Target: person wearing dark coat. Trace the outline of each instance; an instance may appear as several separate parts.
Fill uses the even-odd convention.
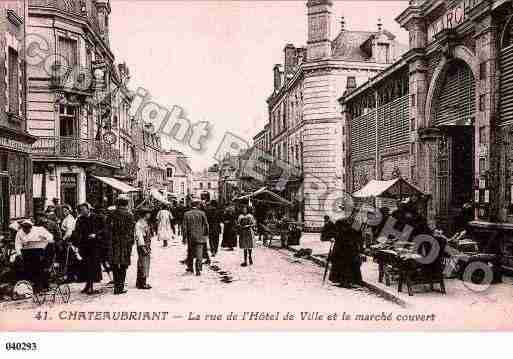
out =
[[[114,283],[114,294],[119,295],[127,292],[124,288],[127,270],[131,263],[131,257],[134,241],[135,218],[128,208],[129,200],[123,196],[119,196],[116,202],[116,209],[110,215],[108,221],[109,231],[111,235],[111,261],[113,269]]]
[[[223,230],[223,237],[221,245],[223,248],[227,248],[232,251],[237,245],[237,238],[236,225],[237,219],[234,206],[230,204],[226,209],[223,215],[223,221],[224,225]]]
[[[337,233],[335,224],[333,222],[328,215],[324,216],[324,224],[321,230],[321,235],[320,240],[324,242],[335,238]]]
[[[113,270],[112,267],[112,233],[108,219],[109,219],[109,213],[108,209],[97,209],[95,213],[99,221],[104,227],[103,236],[102,234],[100,245],[100,261],[104,271],[108,276],[110,281],[109,284],[113,284],[112,275]]]
[[[83,203],[79,206],[80,214],[77,220],[73,236],[82,258],[82,265],[81,276],[86,284],[82,292],[90,295],[99,293],[93,290],[93,283],[100,282],[102,278],[101,267],[101,243],[104,230],[104,223],[97,215],[93,213],[89,203]]]
[[[209,241],[211,252],[213,257],[217,255],[219,244],[219,239],[221,231],[221,227],[220,224],[221,220],[217,203],[214,199],[207,207],[206,213],[209,226]]]
[[[329,259],[332,263],[332,267],[329,278],[332,282],[336,283],[345,288],[352,288],[353,285],[360,285],[362,278],[360,268],[360,247],[359,243],[361,236],[359,232],[352,227],[352,220],[349,218],[337,220],[335,225],[337,232],[335,243],[331,257]]]

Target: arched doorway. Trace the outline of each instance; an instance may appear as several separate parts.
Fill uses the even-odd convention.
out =
[[[437,143],[436,179],[438,214],[437,222],[443,228],[452,232],[455,218],[461,209],[464,203],[473,201],[474,191],[474,134],[475,98],[475,80],[472,70],[468,64],[460,59],[454,59],[447,62],[438,80],[437,86],[432,105],[431,113],[433,126],[439,129],[441,134]]]

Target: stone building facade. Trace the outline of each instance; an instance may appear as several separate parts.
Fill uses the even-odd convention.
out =
[[[0,84],[0,237],[6,232],[10,221],[32,215],[32,170],[31,145],[36,139],[27,133],[26,104],[26,90],[25,77],[26,73],[25,60],[25,51],[23,41],[25,35],[26,17],[25,1],[1,1],[0,6],[0,74],[1,79]]]
[[[337,100],[347,88],[355,88],[380,72],[396,60],[405,48],[396,41],[395,36],[383,28],[379,20],[375,31],[353,31],[346,29],[345,20],[341,19],[339,31],[334,37],[331,30],[332,14],[332,0],[308,0],[307,5],[308,34],[306,47],[299,47],[289,44],[284,47],[284,64],[275,66],[273,70],[274,82],[274,91],[267,100],[269,113],[269,126],[271,139],[270,150],[275,161],[287,163],[289,181],[285,188],[274,189],[290,200],[302,203],[299,220],[304,221],[307,229],[318,230],[322,225],[325,197],[332,191],[345,189],[345,165],[342,154],[346,146],[339,103]],[[271,171],[271,177],[279,172]]]
[[[383,116],[365,121],[363,111],[375,111],[376,102],[365,102],[365,96],[382,85],[389,87],[398,73],[406,73],[409,79],[408,95],[400,98],[400,109],[407,105],[408,118],[401,114],[392,127],[401,129],[401,142],[407,142],[397,166],[401,175],[406,176],[430,196],[427,211],[429,223],[449,230],[453,229],[454,219],[464,202],[474,202],[478,219],[512,222],[513,217],[511,144],[513,129],[513,76],[513,44],[511,40],[513,25],[512,1],[488,0],[452,0],[448,1],[412,0],[408,8],[397,17],[397,21],[409,32],[409,51],[397,62],[375,79],[340,99],[348,133],[348,139],[357,144],[364,140],[362,134],[352,130],[364,121],[369,125],[383,120]],[[386,177],[373,169],[381,166],[370,165],[364,169],[353,155],[359,151],[353,147],[347,158],[353,171],[348,178],[350,183],[361,185],[357,177],[364,172],[367,179]],[[384,154],[379,152],[374,158],[383,161]],[[348,185],[349,191],[356,188]]]
[[[113,54],[109,44],[109,28],[110,2],[106,0],[28,0],[27,48],[31,50],[27,58],[28,99],[27,104],[28,131],[38,138],[33,147],[34,171],[34,196],[41,207],[50,204],[53,198],[59,198],[62,202],[74,206],[86,200],[103,207],[108,196],[113,197],[112,188],[99,181],[97,177],[113,177],[120,165],[119,138],[105,139],[105,134],[111,130],[113,105],[112,93],[114,89],[116,73]]]

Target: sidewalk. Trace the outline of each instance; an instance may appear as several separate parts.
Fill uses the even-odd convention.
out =
[[[361,268],[362,276],[367,287],[388,299],[404,306],[414,305],[417,306],[433,306],[433,299],[436,299],[437,306],[441,305],[448,308],[457,305],[465,305],[472,306],[479,303],[495,305],[505,301],[510,302],[513,297],[513,278],[509,277],[503,277],[503,283],[494,285],[488,289],[482,292],[476,291],[468,288],[464,282],[458,279],[445,279],[446,294],[444,295],[437,291],[433,292],[427,290],[428,286],[414,286],[414,296],[408,296],[406,287],[403,287],[403,292],[397,292],[397,283],[392,282],[390,286],[378,282],[378,265],[373,261],[371,257],[367,257],[367,261],[362,264]],[[298,250],[308,248],[312,249],[312,255],[310,259],[322,266],[326,266],[326,260],[330,246],[330,242],[320,242],[320,234],[310,233],[304,233],[301,239],[299,246],[291,246],[290,251],[297,252]],[[439,288],[435,285],[435,291]]]

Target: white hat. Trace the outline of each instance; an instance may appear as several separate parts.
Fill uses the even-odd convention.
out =
[[[18,231],[20,228],[20,224],[18,222],[14,221],[10,223],[9,228],[10,229],[14,231]]]

